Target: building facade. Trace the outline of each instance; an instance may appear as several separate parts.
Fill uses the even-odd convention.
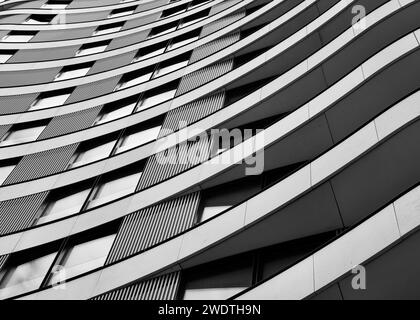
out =
[[[0,2],[0,299],[166,300],[183,299],[420,299],[420,184],[420,1],[410,0],[7,0]]]

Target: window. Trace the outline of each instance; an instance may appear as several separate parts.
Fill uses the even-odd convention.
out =
[[[38,225],[80,212],[88,196],[91,188],[85,185],[77,188],[72,188],[71,190],[59,191],[54,195],[54,193],[40,209],[39,217],[35,224]]]
[[[207,17],[209,12],[209,9],[206,9],[189,16],[183,18],[179,25],[178,29],[181,28],[186,27],[195,23]]]
[[[247,177],[227,183],[223,185],[217,186],[203,191],[198,212],[197,222],[203,222],[215,216],[237,204],[256,194],[262,190],[262,181],[261,176],[247,176]]]
[[[134,108],[137,104],[138,96],[134,96],[124,100],[120,100],[115,103],[110,104],[104,107],[104,110],[100,113],[95,122],[95,125],[97,125],[111,121],[128,115],[132,113]]]
[[[110,41],[102,41],[104,42],[99,42],[88,44],[82,45],[80,49],[77,51],[75,56],[82,56],[99,53],[105,51],[105,50],[109,44]]]
[[[138,146],[140,146],[156,139],[160,131],[161,125],[146,129],[142,129],[132,132],[127,133],[122,139],[119,147],[118,148],[117,153],[120,153]]]
[[[118,176],[114,175],[109,178],[106,178],[99,182],[98,186],[96,187],[92,198],[89,202],[87,207],[90,208],[98,206],[125,196],[134,192],[136,188],[142,172],[139,170],[131,170],[131,172],[123,176]]]
[[[149,58],[160,54],[164,53],[166,46],[167,41],[150,46],[148,46],[139,50],[136,56],[133,60],[133,62],[135,62]]]
[[[0,50],[0,63],[4,63],[8,61],[16,52],[17,51],[9,50]]]
[[[183,4],[185,5],[180,5],[163,11],[160,18],[167,18],[181,13],[186,11],[187,9],[188,4]]]
[[[114,91],[120,90],[133,86],[143,83],[150,79],[151,76],[153,72],[153,68],[146,68],[138,70],[126,74],[123,76],[121,80],[116,87]]]
[[[120,31],[124,24],[124,22],[119,22],[121,23],[116,23],[105,25],[100,26],[94,31],[93,35],[96,36],[112,33]]]
[[[88,63],[86,64],[76,65],[65,67],[56,75],[54,81],[60,81],[75,78],[81,77],[87,74],[89,71],[92,65],[92,63]]]
[[[128,15],[133,13],[136,8],[136,6],[132,6],[130,7],[122,8],[113,10],[108,16],[108,18],[114,18],[123,16]]]
[[[178,23],[179,22],[174,22],[166,24],[165,25],[153,28],[149,34],[148,37],[149,38],[160,36],[171,32],[176,30]]]
[[[112,140],[106,142],[91,144],[87,146],[82,146],[77,152],[72,159],[68,167],[69,168],[73,168],[81,166],[98,160],[103,159],[109,156],[115,144],[116,140]]]
[[[29,111],[42,109],[59,106],[64,104],[71,94],[73,90],[62,90],[58,91],[54,91],[52,92],[43,93],[33,102],[29,109]]]
[[[141,100],[136,109],[136,112],[147,109],[153,106],[161,103],[171,99],[175,96],[176,90],[176,89],[166,91],[162,92],[147,93],[143,99]]]
[[[12,172],[16,165],[12,164],[5,164],[0,166],[0,186],[5,181],[11,172]]]
[[[116,233],[102,235],[96,238],[88,237],[82,237],[82,239],[76,240],[71,239],[69,243],[61,254],[56,265],[65,270],[65,278],[69,279],[103,266],[110,250],[116,235]],[[51,275],[48,280],[48,284],[56,283],[58,279],[54,279],[54,276]]]
[[[232,206],[210,206],[204,208],[202,213],[201,216],[200,222],[202,222],[209,219],[214,216],[230,208]]]
[[[175,38],[168,46],[167,51],[175,49],[181,47],[190,43],[198,39],[199,37],[199,30],[197,30],[197,31],[189,33],[180,37]]]
[[[71,2],[71,0],[65,1],[67,0],[49,0],[44,4],[43,4],[41,8],[47,9],[58,10],[62,10],[66,8]]]
[[[26,24],[49,24],[55,16],[56,15],[32,15],[23,23]]]
[[[7,35],[2,38],[3,43],[4,42],[29,42],[36,34],[36,32],[24,31],[12,31]]]
[[[21,127],[13,128],[7,133],[3,137],[0,142],[0,146],[4,146],[23,143],[33,141],[35,141],[44,129],[45,129],[46,125],[39,124],[34,126],[28,127]]]
[[[179,57],[182,59],[173,59],[159,65],[159,68],[154,72],[153,77],[154,78],[159,77],[184,67],[188,65],[189,59],[185,59],[185,57]]]
[[[225,300],[242,291],[252,285],[253,277],[253,256],[249,254],[227,258],[185,270],[183,288],[181,297],[185,300]]]
[[[38,289],[41,285],[56,255],[56,252],[51,252],[29,260],[21,260],[14,263],[7,263],[3,271],[0,272],[0,299],[4,299]]]

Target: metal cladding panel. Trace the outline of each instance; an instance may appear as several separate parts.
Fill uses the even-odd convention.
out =
[[[200,36],[203,37],[213,33],[227,26],[244,17],[246,12],[242,11],[241,12],[237,12],[222,18],[204,26],[203,28]]]
[[[77,46],[60,47],[52,49],[51,48],[41,49],[26,49],[20,50],[12,57],[8,61],[8,63],[18,63],[36,61],[36,62],[45,61],[50,61],[67,58],[71,58],[75,56],[76,51],[80,48],[80,45],[76,45]]]
[[[141,17],[134,19],[128,21],[124,24],[123,29],[129,29],[137,27],[154,22],[155,21],[160,17],[161,13],[159,12],[160,13],[156,13]]]
[[[163,6],[163,5],[168,4],[170,0],[157,0],[155,1],[150,1],[146,3],[142,4],[141,3],[135,11],[136,12],[140,12]]]
[[[210,139],[206,138],[207,139],[201,138],[196,141],[190,141],[182,143],[169,149],[149,157],[139,183],[137,190],[138,191],[159,183],[174,176],[179,174],[208,159],[210,154],[210,150],[211,144]]]
[[[70,14],[66,15],[66,23],[74,23],[89,22],[107,19],[108,16],[111,11],[112,10],[106,10],[104,11],[94,12],[75,14]]]
[[[120,1],[118,0],[73,0],[66,9],[84,8],[95,7],[99,7],[103,6],[112,5],[120,3]]]
[[[226,0],[228,1],[224,1],[212,7],[210,13],[212,15],[216,14],[242,1],[243,0]]]
[[[6,132],[8,132],[8,131],[11,127],[13,125],[3,125],[1,126],[0,127],[0,140],[3,137]]]
[[[0,30],[0,39],[7,35],[9,32],[8,30]]]
[[[38,32],[34,37],[31,42],[38,42],[57,41],[86,38],[91,36],[96,28],[97,27],[81,28],[74,29],[58,30],[43,30]]]
[[[107,48],[107,51],[114,49],[128,46],[134,44],[138,43],[146,39],[148,34],[149,34],[150,30],[145,30],[134,34],[122,37],[113,39],[112,41]]]
[[[162,130],[160,131],[159,138],[165,136],[169,132],[174,132],[203,118],[222,108],[224,101],[224,92],[220,91],[220,92],[214,94],[200,99],[176,109],[170,110],[167,115],[162,126]]]
[[[101,72],[114,69],[117,68],[130,64],[135,56],[137,52],[138,51],[133,51],[128,53],[96,61],[95,63],[89,71],[88,74],[92,74]]]
[[[6,262],[9,255],[2,255],[4,256],[0,256],[0,271],[1,271]]]
[[[180,281],[180,272],[178,271],[153,278],[149,280],[141,281],[123,288],[115,290],[93,298],[92,300],[175,300]]]
[[[219,51],[231,45],[240,39],[240,33],[238,32],[233,33],[217,39],[201,46],[195,49],[192,54],[189,62],[190,64],[198,61]]]
[[[13,9],[20,9],[27,8],[34,9],[39,8],[48,1],[46,0],[38,0],[34,1],[26,1],[23,3],[13,5]]]
[[[105,264],[107,265],[140,252],[157,244],[186,230],[193,225],[197,209],[199,204],[200,192],[195,192],[146,208],[125,217],[109,255]]]
[[[177,89],[176,96],[178,96],[196,88],[215,79],[232,70],[233,66],[233,59],[227,59],[229,60],[222,61],[201,69],[189,74],[183,76]]]
[[[4,182],[3,185],[13,184],[54,174],[63,171],[66,167],[78,146],[78,143],[29,155],[23,157]]]
[[[0,19],[0,26],[1,28],[1,24],[20,24],[26,20],[29,16],[29,14],[15,14],[13,15],[9,15],[1,16]]]
[[[92,125],[100,111],[102,106],[97,107],[93,108],[82,111],[60,116],[53,118],[48,125],[43,131],[37,139],[40,140],[61,135],[66,134],[84,129],[89,127]]]
[[[25,111],[29,109],[29,107],[36,98],[38,96],[38,92],[33,94],[29,94],[19,95],[12,96],[0,97],[0,114],[10,114],[17,113]]]
[[[115,88],[121,77],[120,75],[114,77],[99,81],[83,85],[77,87],[66,102],[66,104],[77,102],[84,100],[90,99],[96,97],[112,92],[114,88]]]
[[[2,235],[13,232],[21,230],[27,228],[31,226],[39,208],[45,200],[47,196],[48,192],[43,192],[41,193],[35,194],[28,196],[10,200],[0,202],[0,235]]]
[[[20,71],[4,71],[0,73],[0,87],[14,87],[28,85],[32,85],[46,83],[53,81],[55,76],[58,74],[61,69],[60,67],[56,68],[52,68],[34,70]]]

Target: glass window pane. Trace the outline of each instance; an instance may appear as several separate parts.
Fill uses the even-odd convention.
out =
[[[130,7],[118,9],[113,10],[108,16],[108,18],[114,18],[129,15],[133,13],[136,7],[132,7],[134,6]]]
[[[69,79],[74,78],[81,77],[87,74],[90,69],[90,67],[85,67],[87,68],[83,68],[74,70],[63,71],[57,74],[57,75],[54,80],[55,81],[60,81]]]
[[[186,12],[187,9],[183,8],[181,9],[177,9],[177,11],[168,14],[164,12],[161,17],[162,18],[167,18],[180,14],[184,12]]]
[[[2,38],[2,41],[5,42],[29,42],[34,36],[34,34],[16,34],[10,33]]]
[[[171,43],[168,47],[168,51],[171,50],[181,47],[198,39],[198,36],[194,37],[180,41]]]
[[[139,84],[145,82],[150,79],[152,72],[147,72],[149,73],[144,74],[130,80],[128,80],[121,82],[117,86],[115,90],[120,90],[124,89],[128,87],[134,86]]]
[[[151,33],[148,37],[150,38],[160,36],[171,32],[176,30],[177,26],[174,26],[170,27],[166,28],[168,29],[163,29],[160,31]]]
[[[84,165],[98,160],[103,159],[109,156],[112,150],[115,143],[115,141],[109,141],[109,142],[96,146],[92,147],[92,148],[80,151],[76,156],[73,163],[68,167],[72,168]]]
[[[80,212],[85,201],[89,193],[90,189],[88,188],[76,193],[58,198],[54,200],[47,204],[41,216],[36,223],[37,225],[44,223],[67,216]]]
[[[115,26],[117,27],[113,27],[105,29],[99,29],[94,31],[93,35],[96,36],[108,34],[120,31],[122,27],[123,26]]]
[[[103,266],[114,239],[116,234],[114,234],[100,238],[92,240],[84,243],[78,244],[71,248],[69,250],[62,263],[65,271],[65,275],[67,279],[71,278],[97,268]]]
[[[31,106],[28,110],[36,110],[63,105],[70,95],[70,93],[66,94],[59,95],[46,97],[37,99]]]
[[[207,17],[198,17],[200,18],[193,19],[189,21],[183,21],[180,23],[179,28],[183,28],[193,24],[202,20],[206,18]]]
[[[13,144],[23,143],[36,140],[37,138],[44,129],[47,126],[36,126],[38,127],[34,127],[16,130],[10,132],[10,133],[6,134],[4,140],[0,141],[0,146],[12,145]]]
[[[103,114],[101,115],[100,116],[95,124],[97,125],[111,121],[125,116],[131,114],[136,104],[137,103],[132,103],[122,107]]]
[[[161,103],[165,101],[169,100],[173,98],[176,92],[176,88],[175,90],[168,91],[158,94],[148,97],[144,98],[141,102],[139,106],[136,111],[140,111]]]
[[[105,51],[106,47],[107,49],[108,44],[99,46],[96,47],[82,48],[77,51],[75,56],[82,56],[99,53]]]
[[[8,51],[0,51],[0,63],[4,63],[8,61],[13,55],[15,53]]]
[[[188,65],[188,60],[184,60],[184,61],[179,62],[171,65],[162,67],[157,70],[153,76],[155,78],[169,73],[179,69]]]
[[[96,192],[94,199],[90,202],[88,206],[89,208],[97,206],[117,199],[134,192],[141,175],[141,171],[133,174],[126,176],[100,184]]]
[[[183,300],[225,300],[242,291],[246,289],[246,287],[236,287],[232,288],[217,288],[195,289],[186,289],[183,297]]]
[[[224,211],[230,208],[232,206],[210,206],[204,208],[201,217],[200,222],[202,222]]]
[[[135,62],[138,61],[150,58],[151,57],[164,53],[165,49],[165,47],[162,47],[150,52],[144,54],[140,54],[140,55],[135,57],[133,61]]]
[[[2,299],[38,289],[47,273],[49,268],[53,262],[56,253],[52,253],[19,265],[7,271],[1,281],[0,286],[0,298]]]
[[[64,9],[69,5],[64,3],[63,4],[57,3],[46,3],[41,6],[41,8],[46,9],[56,10],[60,10]]]
[[[124,137],[122,142],[119,148],[118,149],[117,153],[120,153],[133,148],[137,146],[139,146],[156,139],[160,131],[161,126],[157,126],[152,128],[136,132],[128,135]]]

